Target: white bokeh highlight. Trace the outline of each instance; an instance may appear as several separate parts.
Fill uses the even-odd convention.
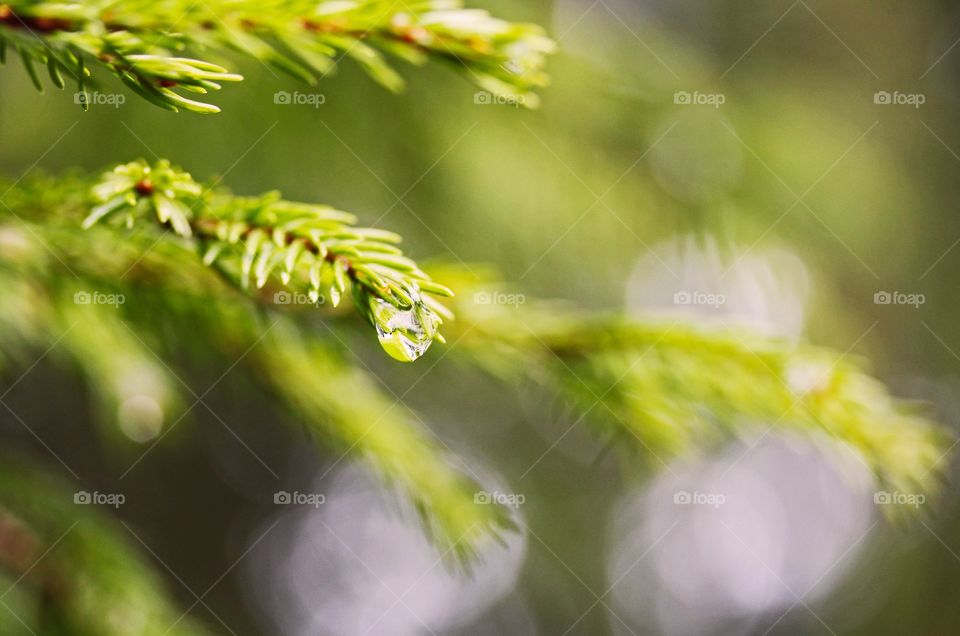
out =
[[[492,540],[480,546],[480,558],[468,573],[454,566],[453,554],[443,555],[432,545],[416,517],[394,492],[387,491],[359,466],[351,466],[326,477],[315,489],[326,496],[325,503],[316,509],[309,507],[281,509],[278,524],[251,555],[250,592],[278,633],[300,636],[387,634],[400,636],[429,633],[446,633],[474,622],[513,590],[525,557],[526,537],[519,533],[505,533],[502,544]],[[498,490],[491,479],[490,490]]]
[[[682,236],[656,244],[636,262],[626,285],[626,304],[628,312],[643,318],[675,319],[713,327],[740,327],[765,335],[796,339],[802,334],[805,321],[805,310],[810,293],[810,278],[807,268],[795,254],[784,249],[755,246],[725,246],[713,237]],[[716,303],[678,302],[677,294],[712,296],[723,300]]]
[[[751,450],[739,444],[708,461],[697,464],[675,464],[648,488],[630,492],[617,504],[611,528],[608,561],[611,607],[619,618],[609,617],[613,632],[627,634],[619,620],[644,633],[697,635],[762,633],[791,608],[801,614],[830,592],[854,563],[877,520],[872,501],[870,473],[849,454],[796,439],[767,437]],[[722,505],[676,503],[677,492],[723,495]],[[813,613],[803,617],[819,625]]]

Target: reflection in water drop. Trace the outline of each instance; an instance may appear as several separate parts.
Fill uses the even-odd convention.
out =
[[[412,306],[400,308],[357,287],[354,292],[359,295],[357,299],[357,306],[369,308],[368,315],[376,330],[381,346],[391,357],[404,362],[414,361],[424,354],[438,334],[441,320],[422,300],[416,290],[410,290],[413,301]]]

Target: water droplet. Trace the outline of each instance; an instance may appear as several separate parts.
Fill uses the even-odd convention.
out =
[[[431,310],[418,300],[410,308],[404,309],[399,308],[382,299],[373,298],[370,302],[373,320],[381,346],[392,357],[401,361],[414,361],[424,354],[437,335],[440,320]]]

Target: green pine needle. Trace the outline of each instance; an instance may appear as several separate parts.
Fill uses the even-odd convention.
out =
[[[220,89],[223,82],[239,82],[243,77],[203,58],[231,51],[248,56],[312,85],[333,71],[341,58],[350,57],[376,81],[393,92],[403,89],[404,81],[387,60],[390,56],[418,65],[430,59],[445,60],[475,84],[510,101],[534,107],[538,101],[532,91],[549,83],[543,68],[546,56],[554,51],[555,45],[537,25],[512,23],[493,17],[481,10],[465,9],[457,0],[427,0],[406,5],[388,0],[279,0],[268,4],[230,0],[147,2],[140,0],[106,0],[69,4],[50,1],[12,0],[0,4],[0,53],[8,44],[17,50],[34,85],[43,90],[35,65],[46,65],[55,86],[63,88],[62,74],[77,80],[82,95],[90,66],[104,68],[149,102],[166,109],[210,113],[220,112],[213,104],[185,97],[184,92],[202,94]]]

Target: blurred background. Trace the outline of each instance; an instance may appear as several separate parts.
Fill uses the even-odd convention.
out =
[[[21,67],[9,63],[0,76],[0,172],[14,180],[30,170],[100,169],[119,161],[168,157],[201,179],[218,175],[239,194],[279,188],[289,199],[324,202],[358,213],[363,223],[400,232],[413,257],[493,264],[526,295],[567,299],[584,308],[622,310],[641,317],[665,314],[815,342],[871,361],[872,370],[900,396],[926,401],[944,426],[958,428],[959,292],[954,273],[960,263],[960,8],[949,2],[619,0],[472,1],[508,19],[542,23],[560,44],[539,111],[496,103],[438,65],[407,74],[408,91],[388,95],[348,62],[318,87],[307,87],[253,62],[232,61],[248,80],[215,96],[224,113],[214,117],[164,113],[105,80],[106,98],[83,113],[68,94],[36,95]],[[471,577],[448,568],[398,503],[357,466],[317,452],[239,375],[221,381],[204,399],[219,418],[204,410],[122,476],[130,462],[114,460],[93,434],[82,385],[44,360],[4,399],[93,489],[128,494],[117,513],[171,572],[169,587],[185,609],[200,595],[235,634],[947,634],[960,622],[960,507],[950,487],[917,524],[890,524],[870,501],[868,478],[842,454],[771,432],[700,461],[660,465],[649,480],[631,478],[575,423],[579,414],[524,387],[510,389],[435,353],[414,365],[391,365],[373,344],[357,354],[429,427],[497,491],[514,493],[522,530],[490,550]],[[3,445],[48,462],[45,447],[6,411],[0,414]],[[325,494],[322,507],[264,506],[264,495],[281,489]],[[674,295],[686,289],[724,302],[685,302]],[[201,603],[190,614],[226,632]]]

